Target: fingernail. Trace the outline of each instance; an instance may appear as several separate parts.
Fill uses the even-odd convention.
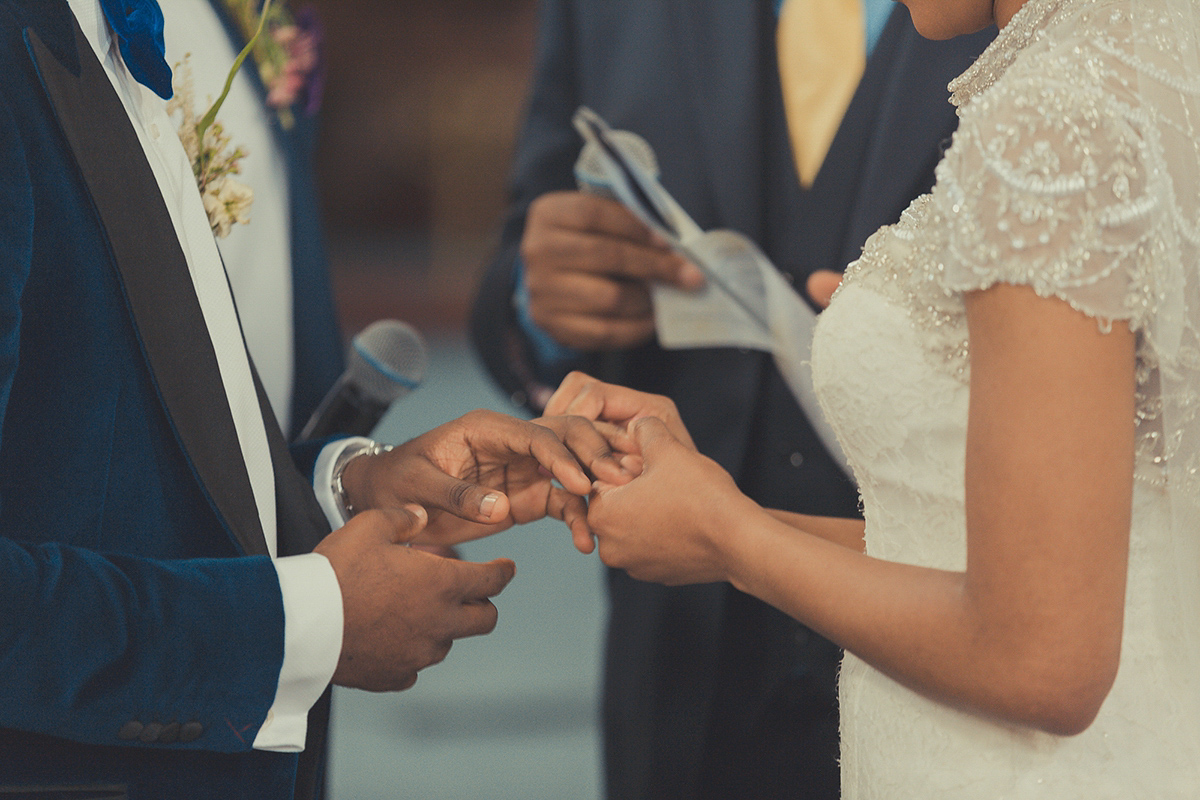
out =
[[[490,516],[499,499],[499,494],[492,493],[485,496],[480,503],[480,513],[484,516]]]

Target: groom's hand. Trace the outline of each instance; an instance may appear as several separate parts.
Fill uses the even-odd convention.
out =
[[[414,684],[419,670],[444,660],[454,639],[488,633],[496,627],[497,611],[489,600],[500,592],[515,575],[515,564],[505,558],[482,564],[447,559],[403,545],[421,532],[427,518],[423,508],[413,507],[362,512],[314,548],[331,562],[342,592],[344,623],[342,651],[333,678],[334,684],[373,691],[405,690]]]
[[[424,544],[451,545],[548,516],[565,521],[572,530],[581,533],[586,529],[586,497],[595,478],[619,484],[628,479],[613,455],[608,440],[588,421],[577,417],[542,421],[536,424],[492,411],[474,411],[385,453],[353,459],[343,472],[343,483],[354,508],[400,508],[415,503],[429,510],[429,525],[417,541]]]

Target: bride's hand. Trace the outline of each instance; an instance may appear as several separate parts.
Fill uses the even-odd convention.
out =
[[[621,487],[597,480],[589,503],[588,526],[598,542],[599,554],[605,565],[624,569],[634,578],[673,585],[727,580],[727,573],[719,540],[729,533],[740,507],[748,501],[721,467],[672,435],[665,424],[657,418],[642,418],[631,424],[631,432],[643,455],[644,468],[640,475]],[[575,545],[583,552],[591,552],[591,540],[576,536]]]
[[[694,451],[695,447],[674,403],[670,398],[600,381],[582,372],[574,371],[566,376],[547,404],[545,411],[546,416],[575,415],[624,427],[641,417],[656,417],[664,422],[673,436]]]

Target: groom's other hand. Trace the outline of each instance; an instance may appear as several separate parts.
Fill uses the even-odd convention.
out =
[[[497,611],[489,599],[499,594],[515,574],[515,564],[504,558],[484,564],[452,560],[406,546],[426,525],[427,515],[423,508],[412,505],[401,508],[364,511],[325,538],[315,549],[331,562],[342,592],[344,623],[342,650],[332,683],[373,691],[404,691],[416,682],[419,670],[444,660],[454,639],[492,632],[497,620]]]

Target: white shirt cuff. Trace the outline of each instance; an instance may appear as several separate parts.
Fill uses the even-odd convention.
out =
[[[330,443],[322,449],[315,463],[313,478],[315,494],[330,524],[331,528],[335,530],[343,526],[346,521],[336,503],[332,486],[334,466],[339,455],[347,448],[354,445],[369,445],[373,440],[363,437],[347,437]]]
[[[285,625],[284,636],[284,655],[274,702],[253,743],[255,749],[282,752],[296,752],[304,750],[308,712],[331,681],[340,656],[344,623],[341,590],[332,566],[323,555],[312,553],[273,560],[279,580],[283,601]]]

